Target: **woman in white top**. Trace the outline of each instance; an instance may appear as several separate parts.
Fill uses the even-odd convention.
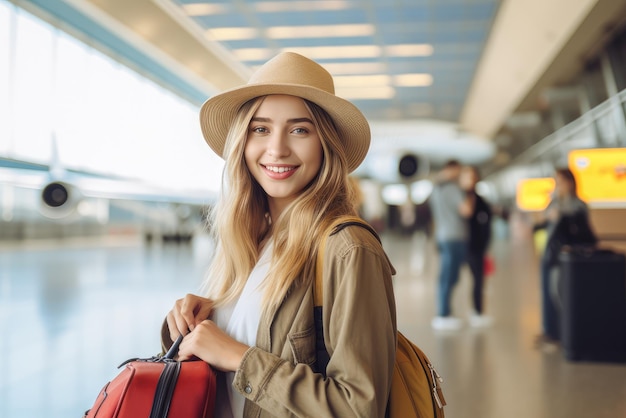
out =
[[[329,417],[384,417],[395,357],[396,335],[395,307],[391,277],[393,269],[377,239],[365,228],[351,227],[331,235],[328,229],[337,218],[355,216],[354,191],[347,176],[365,159],[371,137],[367,120],[353,104],[335,96],[332,76],[318,64],[296,53],[281,53],[261,67],[246,85],[210,98],[201,109],[201,124],[206,142],[226,161],[220,199],[209,219],[218,245],[207,278],[207,297],[189,295],[177,301],[167,317],[167,326],[162,336],[165,347],[181,334],[186,335],[178,350],[181,361],[197,356],[219,370],[216,417],[281,417],[306,416]],[[322,331],[315,328],[313,293],[317,253],[323,240],[325,244],[323,255],[323,300]],[[330,358],[325,365],[318,361],[320,343]]]

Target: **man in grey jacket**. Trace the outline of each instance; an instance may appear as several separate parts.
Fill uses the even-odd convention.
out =
[[[458,161],[452,160],[447,162],[437,176],[437,181],[429,201],[435,226],[435,235],[440,257],[440,265],[438,289],[438,314],[432,321],[432,327],[436,329],[449,330],[459,329],[462,325],[462,321],[452,316],[451,307],[451,298],[453,290],[458,281],[461,266],[465,260],[467,248],[468,232],[467,218],[473,213],[473,199],[462,191],[458,183],[461,167]]]

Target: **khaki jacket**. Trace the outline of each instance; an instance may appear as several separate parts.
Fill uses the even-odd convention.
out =
[[[384,417],[394,366],[396,347],[396,313],[392,282],[393,268],[379,243],[370,232],[360,227],[348,227],[327,239],[323,271],[324,288],[323,323],[325,344],[330,357],[326,378],[311,369],[316,360],[313,291],[314,278],[304,281],[307,285],[293,286],[282,304],[273,311],[264,312],[260,320],[256,345],[247,351],[235,376],[233,385],[245,398],[244,418],[297,417],[378,417]],[[167,330],[162,337],[165,347],[171,344]]]

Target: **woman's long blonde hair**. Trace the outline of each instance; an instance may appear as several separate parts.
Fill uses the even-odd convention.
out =
[[[284,210],[278,219],[269,219],[267,195],[248,170],[244,157],[244,151],[251,119],[263,101],[264,97],[253,99],[242,106],[229,132],[224,150],[225,166],[223,175],[221,196],[218,203],[209,214],[209,224],[217,243],[216,251],[205,282],[208,297],[214,300],[217,306],[228,303],[239,296],[259,257],[261,246],[271,233],[274,248],[270,268],[264,286],[263,308],[279,304],[296,281],[310,279],[315,265],[315,259],[322,234],[326,232],[333,219],[341,215],[357,215],[354,206],[354,188],[349,184],[345,150],[333,121],[327,113],[314,103],[304,100],[305,104],[311,115],[323,148],[323,161],[319,172],[293,203]]]

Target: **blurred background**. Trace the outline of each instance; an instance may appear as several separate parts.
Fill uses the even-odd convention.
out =
[[[588,205],[591,223],[602,247],[622,254],[626,249],[626,5],[625,0],[231,0],[0,0],[0,417],[80,417],[126,357],[149,357],[159,351],[159,324],[176,299],[198,291],[213,250],[204,217],[219,193],[223,163],[206,145],[199,130],[198,109],[205,99],[219,92],[245,83],[254,70],[280,51],[296,51],[317,61],[333,74],[337,94],[355,103],[371,121],[372,143],[368,157],[352,175],[362,194],[361,215],[381,233],[387,251],[398,271],[396,286],[400,328],[422,346],[446,376],[449,417],[626,417],[626,369],[623,363],[579,363],[532,348],[533,335],[540,333],[539,239],[532,225],[553,197],[555,168],[569,168],[576,178],[578,195]],[[432,330],[439,256],[433,237],[435,226],[429,200],[440,169],[451,159],[478,169],[480,177],[475,190],[493,210],[490,256],[496,266],[485,292],[495,325],[481,332],[467,329],[443,335]],[[454,302],[456,311],[469,313],[470,274],[464,266]]]

